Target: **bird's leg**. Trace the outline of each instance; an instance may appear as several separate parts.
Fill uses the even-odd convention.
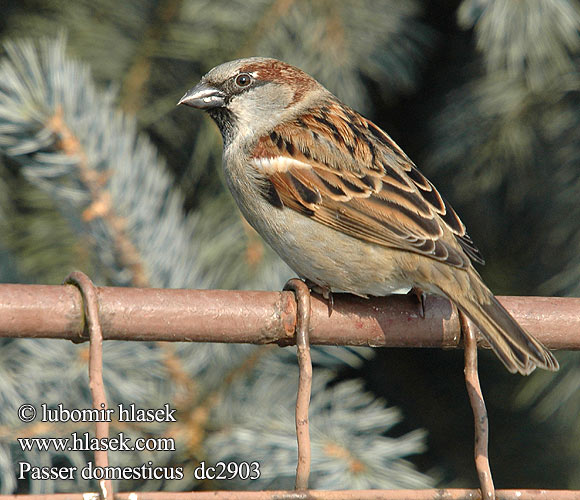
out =
[[[315,293],[322,296],[328,303],[328,316],[330,317],[333,311],[334,302],[332,292],[330,287],[319,285],[307,279],[305,281],[310,290]]]
[[[426,294],[423,290],[418,287],[412,287],[408,294],[410,294],[414,295],[417,299],[419,303],[420,310],[420,314],[421,318],[425,319],[425,308]]]

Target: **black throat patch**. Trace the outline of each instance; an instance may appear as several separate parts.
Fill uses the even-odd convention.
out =
[[[230,144],[233,140],[236,121],[234,114],[231,111],[224,107],[217,107],[207,111],[209,115],[216,123],[222,136],[224,142],[224,146]]]

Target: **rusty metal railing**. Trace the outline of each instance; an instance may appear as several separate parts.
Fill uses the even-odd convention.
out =
[[[0,337],[61,338],[77,342],[90,341],[89,380],[94,409],[103,409],[107,406],[102,374],[102,340],[141,340],[297,344],[300,375],[296,407],[296,425],[298,444],[298,461],[295,491],[147,492],[114,493],[112,481],[100,481],[98,492],[48,495],[4,495],[0,500],[94,500],[98,499],[157,500],[290,499],[362,499],[390,500],[413,499],[516,499],[523,500],[550,499],[580,499],[580,491],[556,490],[494,490],[487,454],[487,416],[477,374],[477,344],[475,327],[446,300],[429,296],[424,305],[424,315],[415,300],[405,296],[366,300],[347,295],[335,295],[332,316],[325,301],[309,294],[307,287],[300,280],[290,280],[285,292],[248,292],[203,290],[168,290],[97,287],[82,273],[71,273],[64,286],[24,285],[0,285]],[[370,490],[334,491],[307,490],[310,465],[310,442],[308,432],[308,412],[312,374],[309,344],[337,344],[357,346],[444,347],[462,347],[462,331],[465,338],[465,376],[475,421],[475,458],[481,489]],[[550,348],[580,349],[580,298],[503,297],[499,299],[520,324]],[[109,463],[106,452],[95,452],[95,462],[104,468]],[[108,437],[108,426],[97,423],[97,437]]]
[[[112,287],[96,287],[104,340],[225,342],[262,344],[273,343],[284,345],[293,344],[297,313],[296,303],[292,292],[148,289]],[[329,318],[327,302],[313,294],[310,324],[310,344],[385,347],[417,347],[452,348],[461,346],[460,323],[456,309],[445,299],[428,296],[425,305],[425,317],[421,318],[417,300],[408,296],[364,299],[342,294],[334,294],[334,310]],[[57,338],[79,341],[88,340],[84,334],[83,303],[80,291],[71,286],[0,284],[0,337]],[[523,327],[551,349],[580,350],[580,298],[498,297],[500,301]]]

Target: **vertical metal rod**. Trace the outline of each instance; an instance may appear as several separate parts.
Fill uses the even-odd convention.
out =
[[[92,398],[93,408],[101,411],[107,409],[107,402],[103,379],[102,360],[102,331],[99,318],[97,294],[94,284],[84,273],[75,271],[66,278],[65,284],[71,284],[77,287],[82,295],[85,323],[89,333],[90,344],[89,349],[89,385]],[[102,500],[112,500],[114,496],[112,480],[99,480],[99,495]],[[96,421],[96,439],[109,438],[109,421]],[[94,451],[95,461],[95,467],[108,468],[108,454],[106,450]]]
[[[478,376],[477,345],[476,337],[471,324],[466,316],[460,311],[460,321],[465,343],[465,366],[464,370],[467,390],[474,416],[474,458],[483,500],[495,500],[495,490],[491,473],[488,452],[488,442],[489,430],[488,417]]]
[[[305,283],[298,279],[292,279],[285,285],[284,290],[291,290],[295,293],[297,305],[296,339],[299,370],[299,381],[296,406],[296,427],[298,450],[298,459],[295,486],[296,490],[307,490],[310,472],[311,454],[311,449],[309,431],[309,419],[308,414],[311,395],[312,375],[312,366],[309,341],[309,329],[311,309],[310,291]]]

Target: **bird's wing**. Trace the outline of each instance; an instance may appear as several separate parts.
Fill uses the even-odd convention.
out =
[[[265,180],[264,196],[276,207],[285,206],[350,236],[379,245],[421,254],[459,268],[468,268],[472,260],[483,264],[483,258],[468,235],[464,225],[451,207],[390,137],[377,126],[354,111],[336,102],[305,113],[293,121],[276,127],[270,134],[260,138],[252,154],[252,164]]]

